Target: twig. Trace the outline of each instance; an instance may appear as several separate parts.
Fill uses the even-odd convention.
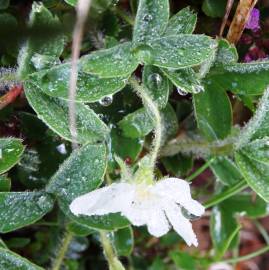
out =
[[[14,86],[10,91],[0,98],[0,110],[4,108],[15,100],[23,91],[23,87],[20,85],[16,86]]]
[[[251,12],[253,8],[256,4],[258,0],[240,0],[239,4],[238,4],[237,8],[227,35],[227,38],[230,43],[232,43],[236,44],[239,40],[242,34],[249,17]]]
[[[80,54],[81,45],[82,41],[84,26],[87,19],[89,9],[90,9],[91,0],[78,0],[77,7],[77,17],[74,29],[73,36],[72,50],[71,71],[70,77],[69,94],[69,122],[70,130],[72,138],[72,145],[73,149],[78,148],[77,139],[76,116],[76,103],[75,103],[78,74],[78,61]]]

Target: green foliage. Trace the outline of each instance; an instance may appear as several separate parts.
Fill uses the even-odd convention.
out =
[[[98,101],[107,96],[112,95],[119,91],[125,86],[126,82],[126,78],[110,78],[104,79],[94,75],[90,75],[85,73],[80,69],[78,77],[76,100],[80,102],[93,102]],[[59,65],[48,70],[44,70],[37,73],[32,74],[30,77],[31,81],[38,85],[42,91],[46,94],[50,96],[64,99],[68,101],[68,92],[70,73],[71,64],[62,64],[64,65]]]
[[[205,91],[198,94],[194,96],[194,102],[195,114],[197,122],[199,128],[207,139],[212,140],[223,139],[229,135],[231,131],[232,125],[232,113],[230,101],[228,96],[225,91],[221,90],[216,85],[212,84],[205,84]]]
[[[43,94],[38,86],[30,81],[25,84],[25,92],[28,100],[31,105],[36,112],[39,118],[47,124],[54,132],[58,134],[62,137],[68,140],[72,139],[69,127],[68,110],[68,102],[55,98]],[[79,132],[78,141],[82,143],[93,142],[105,139],[109,131],[107,127],[91,109],[86,105],[81,104],[77,104],[76,108],[77,126]]]
[[[48,195],[43,192],[0,192],[0,219],[1,223],[0,228],[0,232],[4,233],[9,232],[33,223],[40,219],[47,213],[52,209],[53,203],[53,199]]]
[[[39,267],[22,257],[6,249],[0,248],[0,265],[2,269],[12,270],[13,269],[29,270],[41,270],[44,268]]]
[[[225,9],[227,1],[228,0],[221,0],[217,1],[211,0],[204,0],[203,4],[202,9],[207,16],[214,17],[223,17],[225,13]]]
[[[1,174],[7,171],[15,165],[19,160],[24,150],[24,146],[22,144],[21,140],[13,138],[1,138],[0,141],[0,174]]]
[[[269,60],[242,63],[242,57],[246,52],[244,43],[237,47],[222,38],[215,39],[202,33],[216,33],[220,18],[224,15],[227,1],[185,1],[179,4],[175,1],[161,0],[133,0],[127,1],[93,0],[84,33],[78,65],[78,73],[75,105],[78,149],[72,150],[69,111],[69,92],[71,72],[71,52],[72,36],[77,0],[46,0],[41,3],[33,2],[28,20],[25,12],[29,9],[24,4],[2,0],[0,5],[1,38],[10,40],[4,29],[17,29],[14,34],[15,44],[1,46],[0,91],[0,231],[4,235],[0,242],[0,269],[43,269],[9,250],[14,249],[42,267],[49,267],[52,256],[60,260],[59,268],[72,270],[105,269],[106,265],[97,240],[101,230],[105,231],[111,244],[110,251],[106,256],[122,269],[122,265],[110,255],[129,258],[123,262],[131,269],[169,270],[177,268],[186,270],[209,269],[212,262],[222,261],[231,250],[235,254],[240,251],[239,234],[242,228],[239,218],[248,218],[249,222],[268,215],[269,189],[269,108]],[[143,228],[131,227],[130,222],[119,213],[92,216],[74,215],[68,207],[75,198],[121,180],[133,182],[129,175],[139,176],[143,181],[153,173],[153,165],[149,168],[148,161],[153,148],[158,156],[154,170],[156,180],[167,176],[198,181],[190,186],[194,197],[209,209],[203,219],[210,228],[212,246],[208,252],[187,252],[182,241],[173,231],[159,239],[150,238]],[[24,93],[15,101],[5,107],[4,102],[14,85],[23,86]],[[156,115],[152,107],[160,112],[162,129],[161,148],[156,150],[152,144],[158,140]],[[184,5],[191,2],[192,6],[177,10],[178,6]],[[251,112],[244,114],[243,106],[250,108]],[[16,67],[16,59],[18,64],[16,70],[8,70],[7,66]],[[191,219],[196,218],[185,211],[184,215]],[[243,121],[249,121],[243,128]],[[152,101],[151,106],[146,96]]]
[[[26,44],[22,48],[18,60],[18,78],[25,79],[28,74],[32,73],[35,69],[32,60],[35,54],[42,55],[51,56],[55,58],[55,61],[60,56],[64,48],[64,36],[60,33],[61,29],[61,25],[57,17],[53,16],[49,10],[40,3],[34,2],[33,4],[31,13],[29,17],[28,26],[36,31],[39,29],[39,31],[49,31],[51,32],[49,40],[41,37],[32,37],[27,40]],[[49,28],[46,30],[44,29]]]

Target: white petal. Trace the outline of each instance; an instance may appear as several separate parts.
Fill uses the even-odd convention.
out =
[[[134,186],[126,183],[120,183],[116,184],[113,184],[109,186],[98,189],[77,198],[71,203],[70,208],[71,212],[77,215],[81,214],[90,216],[93,215],[103,215],[111,213],[121,212],[123,208],[128,207],[132,201],[133,195],[135,189]]]
[[[155,211],[151,212],[150,216],[148,218],[147,224],[149,233],[154,236],[156,237],[160,237],[164,235],[169,231],[170,227],[170,226],[164,212],[162,210],[155,208]]]
[[[189,246],[193,244],[194,246],[198,246],[198,242],[195,234],[192,228],[192,225],[189,220],[182,215],[180,207],[176,204],[172,202],[171,202],[166,205],[165,212],[168,219],[171,224],[176,232],[184,239]]]
[[[188,201],[182,205],[187,211],[196,216],[200,216],[204,214],[205,210],[204,206],[202,205],[197,201],[192,199],[193,200]]]
[[[152,210],[153,209],[144,208],[140,206],[139,206],[133,202],[130,207],[127,207],[121,211],[122,215],[126,217],[133,225],[137,226],[141,226],[146,224],[149,216],[151,214]]]
[[[154,187],[154,192],[156,192],[162,196],[170,199],[177,203],[178,203],[182,206],[192,214],[196,216],[201,216],[204,212],[204,207],[198,202],[192,199],[191,196],[190,187],[188,182],[177,178],[168,178],[157,182],[157,183]]]
[[[122,214],[123,215],[129,219],[129,220],[133,225],[140,226],[147,224],[149,217],[154,211],[158,202],[159,197],[157,197],[153,194],[151,192],[151,186],[142,185],[138,185],[137,184],[135,193],[132,201],[130,207],[123,209]]]

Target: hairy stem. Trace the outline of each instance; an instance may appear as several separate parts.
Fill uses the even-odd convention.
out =
[[[78,76],[78,62],[83,34],[84,26],[87,19],[89,8],[90,8],[91,0],[78,0],[77,7],[77,17],[74,29],[73,36],[72,51],[71,70],[69,90],[69,120],[70,130],[72,138],[72,145],[74,149],[78,147],[77,142],[76,114],[76,106],[75,102],[77,82]]]
[[[62,241],[62,244],[60,248],[52,265],[52,266],[51,270],[59,270],[62,264],[65,257],[65,255],[68,250],[69,245],[72,240],[73,236],[70,232],[67,232],[64,237]]]
[[[109,266],[109,270],[125,270],[125,269],[117,257],[112,246],[108,237],[105,231],[100,231],[100,239],[104,250],[104,254],[107,260]]]
[[[155,164],[157,159],[159,150],[160,150],[162,139],[162,121],[160,112],[157,105],[156,104],[147,92],[142,84],[139,84],[136,78],[132,76],[129,80],[130,84],[142,99],[144,104],[149,110],[152,115],[153,115],[155,124],[155,128],[154,130],[155,136],[153,142],[153,147],[151,151],[151,165],[153,168]]]

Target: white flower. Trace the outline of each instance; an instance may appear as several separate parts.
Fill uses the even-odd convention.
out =
[[[159,237],[165,234],[169,231],[171,226],[186,242],[189,246],[192,245],[198,246],[198,242],[195,234],[192,229],[190,221],[183,215],[181,210],[184,209],[196,216],[201,216],[204,212],[204,207],[198,202],[192,199],[191,196],[189,183],[183,180],[175,178],[167,178],[157,182],[153,185],[139,184],[133,184],[122,182],[113,184],[109,186],[101,188],[76,198],[70,205],[70,210],[76,215],[104,215],[110,213],[115,213],[119,212],[129,220],[133,225],[138,226],[147,225],[149,233],[154,236]]]

